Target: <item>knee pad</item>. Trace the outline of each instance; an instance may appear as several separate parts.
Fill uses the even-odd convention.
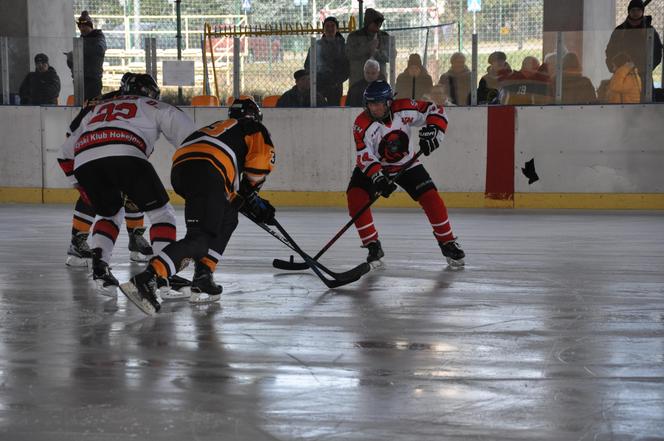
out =
[[[174,226],[176,225],[175,211],[171,204],[169,202],[163,206],[154,210],[149,211],[145,213],[148,217],[152,225],[159,224],[170,224]]]

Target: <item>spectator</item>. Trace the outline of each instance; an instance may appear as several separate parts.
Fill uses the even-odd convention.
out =
[[[89,100],[100,95],[102,90],[103,63],[107,47],[105,37],[102,31],[94,28],[93,22],[88,12],[84,10],[76,21],[83,40],[83,60],[84,82],[84,100]],[[67,65],[73,70],[73,57],[72,52],[67,52]]]
[[[447,107],[455,105],[447,94],[447,88],[441,84],[437,84],[432,87],[431,91],[428,95],[424,95],[423,99],[430,101],[439,106]]]
[[[373,59],[369,59],[365,63],[363,69],[364,77],[360,80],[351,85],[348,91],[346,103],[346,107],[364,107],[364,92],[368,84],[378,79],[384,79],[384,76],[381,74],[379,62]]]
[[[339,106],[343,90],[343,82],[348,79],[349,71],[349,64],[345,52],[345,38],[338,32],[339,24],[337,18],[329,16],[325,19],[323,23],[324,34],[316,43],[317,57],[317,89],[326,99],[328,105],[335,106]],[[305,70],[309,71],[310,63],[310,54],[308,53],[304,66]]]
[[[417,100],[421,100],[423,95],[430,93],[433,84],[432,79],[423,65],[420,54],[410,54],[406,69],[397,77],[395,89],[395,95],[399,98],[408,98]]]
[[[40,53],[34,57],[35,65],[35,71],[27,74],[20,87],[19,94],[21,100],[21,104],[28,105],[58,104],[58,98],[61,86],[59,76],[53,67],[49,66],[49,61],[47,55]]]
[[[569,52],[563,58],[562,102],[563,104],[593,104],[597,103],[597,98],[594,86],[589,78],[582,76],[581,66],[577,54]],[[556,81],[554,76],[552,79],[552,96],[556,97]]]
[[[349,82],[351,85],[362,79],[364,64],[368,58],[372,58],[379,62],[381,72],[385,75],[385,65],[389,58],[389,35],[380,29],[384,20],[384,16],[379,12],[371,8],[365,9],[364,23],[364,27],[350,33],[347,40],[346,51],[349,61]]]
[[[444,86],[447,90],[447,95],[455,105],[470,105],[470,95],[471,73],[470,69],[466,65],[466,57],[462,53],[458,52],[452,55],[450,59],[450,69],[440,77],[438,83]]]
[[[540,67],[539,60],[535,57],[529,56],[524,58],[521,70],[514,72],[501,81],[500,100],[501,104],[516,105],[538,105],[549,104],[551,100],[549,91],[550,79],[547,75],[539,71]]]
[[[637,68],[627,53],[623,52],[618,54],[613,58],[611,67],[614,74],[610,81],[607,94],[607,101],[614,104],[627,103],[640,103],[643,85]]]
[[[662,57],[662,44],[659,34],[653,29],[651,16],[644,16],[644,6],[642,0],[631,0],[628,6],[628,15],[625,21],[620,25],[616,27],[611,36],[605,52],[606,56],[606,64],[610,72],[614,73],[613,69],[614,65],[613,61],[615,56],[622,52],[626,53],[638,70],[642,84],[645,85],[646,80],[645,74],[652,75],[652,72],[646,72],[647,34],[645,30],[651,28],[654,32],[653,55],[653,70],[660,64]]]
[[[275,107],[310,107],[310,76],[308,71],[302,69],[294,72],[294,77],[296,84],[279,98]],[[317,107],[325,106],[326,104],[325,98],[317,91]]]
[[[498,103],[498,98],[500,86],[500,80],[508,76],[513,72],[510,66],[507,62],[507,58],[504,52],[497,51],[490,54],[488,58],[489,65],[487,69],[487,74],[480,79],[477,95],[478,95],[478,104],[491,104]]]

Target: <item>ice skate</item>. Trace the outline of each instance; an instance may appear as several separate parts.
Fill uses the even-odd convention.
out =
[[[438,241],[441,250],[443,255],[445,256],[448,263],[451,267],[461,267],[465,265],[465,254],[456,241],[456,239],[443,243]]]
[[[151,315],[155,315],[160,309],[160,303],[157,294],[157,285],[156,280],[157,278],[150,266],[145,271],[133,277],[127,282],[120,285],[120,289],[127,298],[146,314]]]
[[[369,252],[366,260],[370,265],[372,269],[374,269],[382,267],[383,263],[381,259],[384,257],[384,253],[381,244],[379,240],[376,240],[363,246],[363,247],[367,248]]]
[[[101,259],[102,252],[101,248],[97,248],[91,250],[92,258],[92,278],[95,283],[97,292],[100,294],[113,297],[117,295],[117,288],[119,284],[118,280],[114,276],[111,272],[108,264]]]
[[[158,288],[157,291],[160,297],[165,301],[183,300],[190,298],[191,294],[192,294],[191,289],[192,282],[184,278],[177,275],[171,275],[168,279],[160,278],[157,279],[157,284]]]
[[[222,286],[218,285],[214,282],[213,274],[207,266],[196,261],[194,275],[191,288],[191,296],[188,300],[192,303],[209,303],[218,301],[223,290]]]
[[[78,233],[72,236],[68,251],[67,252],[66,265],[72,267],[88,267],[91,263],[92,255],[89,247],[87,243],[88,233]]]
[[[143,263],[148,262],[153,253],[153,249],[143,235],[146,229],[142,228],[135,228],[129,235],[129,242],[128,246],[130,253],[130,260],[134,262]]]

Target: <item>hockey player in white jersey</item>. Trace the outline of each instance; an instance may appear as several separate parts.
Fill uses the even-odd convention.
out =
[[[79,115],[80,123],[63,145],[60,165],[81,194],[94,208],[98,216],[89,242],[92,253],[93,278],[100,293],[115,296],[118,282],[111,272],[109,264],[124,214],[124,196],[129,197],[141,211],[145,212],[151,222],[150,237],[152,247],[156,253],[176,239],[176,219],[166,191],[156,172],[148,159],[153,151],[155,143],[161,132],[172,145],[177,147],[195,128],[191,119],[178,108],[159,101],[160,89],[150,74],[125,74],[118,94],[83,109],[84,115]]]
[[[348,210],[351,217],[360,211],[375,193],[387,198],[399,185],[422,207],[431,225],[435,239],[450,266],[463,266],[465,254],[456,241],[449,221],[446,207],[426,169],[418,160],[413,163],[393,182],[391,177],[400,171],[416,153],[409,147],[410,126],[423,126],[419,132],[419,146],[423,154],[427,156],[441,144],[448,125],[447,117],[443,107],[430,102],[407,99],[394,99],[390,85],[384,81],[378,80],[369,84],[364,92],[365,110],[356,118],[353,131],[356,147],[356,164],[347,191]],[[371,209],[367,210],[354,222],[363,246],[369,250],[367,262],[377,265],[384,254],[373,219]]]

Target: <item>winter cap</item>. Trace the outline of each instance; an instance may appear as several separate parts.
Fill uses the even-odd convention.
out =
[[[309,75],[309,71],[304,69],[300,69],[300,70],[295,71],[293,77],[294,75],[294,79],[297,80],[305,76],[307,76]]]
[[[642,0],[631,0],[629,3],[628,8],[628,12],[633,8],[638,8],[642,10],[642,12],[645,8],[644,4]]]
[[[384,22],[384,18],[383,14],[372,8],[368,8],[365,10],[364,25],[367,26],[372,23],[376,23],[381,24]]]
[[[337,18],[333,16],[329,16],[325,18],[323,22],[323,26],[328,22],[334,22],[337,28],[339,28],[339,22]]]
[[[84,24],[90,25],[88,26],[93,27],[93,22],[87,10],[83,10],[85,11],[82,11],[81,16],[77,19],[76,23],[79,25]]]
[[[34,58],[35,63],[48,63],[49,61],[48,56],[42,53],[38,53]]]

